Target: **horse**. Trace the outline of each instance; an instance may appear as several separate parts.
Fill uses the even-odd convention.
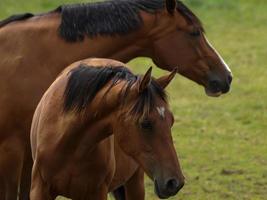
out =
[[[116,0],[112,1],[87,4],[78,4],[61,6],[51,12],[34,15],[29,13],[13,16],[0,22],[0,94],[0,155],[0,183],[1,199],[8,200],[16,200],[19,187],[21,200],[28,199],[32,162],[29,138],[31,119],[35,108],[44,92],[64,67],[76,61],[91,57],[100,57],[111,58],[125,62],[140,56],[151,58],[157,66],[168,71],[172,71],[174,67],[178,67],[178,73],[190,79],[204,87],[207,95],[212,96],[218,96],[229,91],[232,78],[231,71],[218,53],[211,45],[205,35],[203,27],[200,21],[189,8],[179,1],[171,0]]]
[[[167,198],[176,194],[184,186],[184,179],[171,137],[171,128],[174,122],[174,118],[169,108],[164,88],[169,84],[176,74],[175,70],[169,75],[156,79],[151,77],[151,68],[142,76],[133,74],[126,65],[114,60],[93,58],[76,62],[65,69],[47,90],[39,103],[34,114],[31,131],[31,146],[34,163],[32,174],[32,185],[30,195],[31,200],[53,200],[59,195],[63,195],[74,200],[87,200],[91,199],[106,200],[110,184],[115,171],[114,139],[115,137],[122,151],[141,165],[148,175],[154,181],[156,194],[161,198]]]

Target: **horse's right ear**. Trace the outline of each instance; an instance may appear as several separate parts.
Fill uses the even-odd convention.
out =
[[[152,67],[150,67],[144,76],[140,79],[138,87],[138,92],[140,93],[146,89],[150,83],[151,81],[151,77]]]
[[[156,82],[164,89],[166,88],[173,79],[177,73],[178,72],[178,68],[175,68],[171,73],[165,76],[159,77],[161,78],[156,79]]]
[[[169,14],[173,15],[176,9],[176,0],[165,0],[166,8]]]

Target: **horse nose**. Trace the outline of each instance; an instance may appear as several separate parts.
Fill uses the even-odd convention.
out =
[[[165,187],[169,194],[171,196],[175,195],[184,185],[184,181],[180,181],[177,179],[173,178],[171,179],[170,179],[166,182]]]
[[[220,92],[221,90],[221,84],[219,80],[210,80],[209,82],[209,86],[212,92],[217,93],[215,92]]]
[[[231,84],[233,79],[232,75],[228,75],[228,82],[230,86]]]
[[[227,79],[226,83],[222,84],[222,91],[223,93],[227,93],[230,89],[230,88],[233,78],[231,74],[229,74],[227,78]]]
[[[227,93],[230,89],[230,84],[225,84],[222,88],[222,93]]]
[[[230,90],[230,85],[232,81],[232,77],[230,76],[229,76],[227,81],[221,81],[217,79],[213,80],[210,80],[209,83],[209,87],[212,92],[215,93],[219,92],[226,93]]]

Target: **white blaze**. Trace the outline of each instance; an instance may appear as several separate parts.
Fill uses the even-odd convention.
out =
[[[159,114],[162,118],[165,118],[165,108],[163,107],[157,107],[157,110]]]
[[[207,36],[204,36],[208,44],[214,51],[218,56],[223,64],[224,64],[225,68],[230,72],[231,72],[231,70],[224,60],[221,56],[217,51],[208,40],[206,37]]]

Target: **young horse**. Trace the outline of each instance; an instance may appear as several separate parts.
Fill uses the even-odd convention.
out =
[[[106,2],[66,6],[62,6],[50,13],[38,15],[27,14],[14,16],[0,23],[0,94],[0,178],[0,198],[6,200],[17,200],[18,183],[21,182],[20,189],[20,199],[28,199],[28,195],[32,162],[30,153],[29,134],[31,119],[35,108],[43,93],[63,68],[76,61],[90,57],[100,57],[113,58],[125,62],[139,56],[150,57],[159,67],[171,71],[174,66],[179,66],[179,73],[204,86],[208,95],[217,96],[228,91],[231,83],[231,75],[230,70],[219,55],[208,42],[204,35],[203,28],[197,17],[183,4],[179,1],[171,0],[116,0]],[[133,162],[128,166],[135,168]],[[132,180],[130,185],[136,181]]]
[[[160,198],[167,198],[176,194],[183,186],[184,180],[172,141],[171,130],[174,121],[173,116],[168,107],[165,93],[163,89],[167,86],[174,76],[176,71],[158,80],[151,78],[151,69],[143,76],[134,76],[123,63],[107,59],[88,59],[73,64],[64,71],[49,88],[38,105],[33,118],[31,133],[31,141],[34,163],[32,175],[31,200],[50,200],[55,199],[57,195],[63,195],[74,200],[83,199],[102,200],[107,199],[107,195],[112,178],[115,171],[115,162],[113,142],[113,135],[124,152],[141,165],[155,184],[155,190]]]

